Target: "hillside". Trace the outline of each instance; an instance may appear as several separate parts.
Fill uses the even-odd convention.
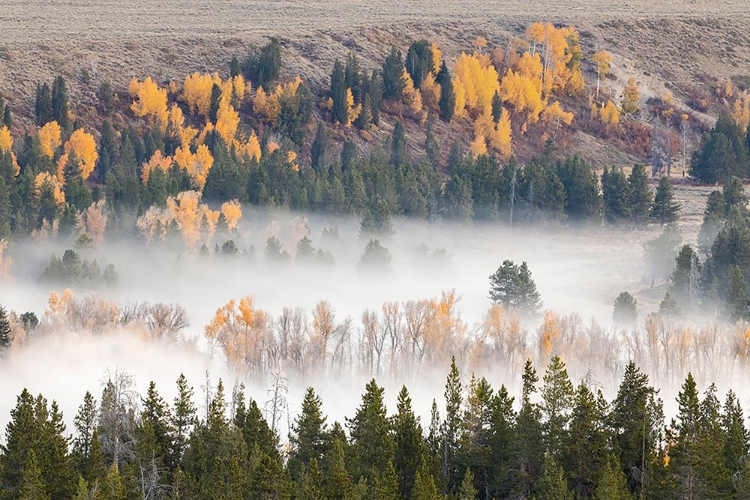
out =
[[[586,60],[598,49],[612,53],[612,72],[604,87],[617,103],[628,77],[635,77],[640,88],[642,108],[648,99],[672,92],[677,113],[691,113],[690,148],[697,146],[699,133],[710,127],[718,114],[733,104],[720,98],[714,89],[730,79],[739,90],[746,86],[750,77],[743,68],[750,62],[749,7],[739,3],[715,2],[710,5],[672,1],[655,5],[645,2],[592,2],[588,0],[568,0],[550,7],[542,2],[496,1],[427,2],[399,3],[393,1],[379,2],[376,9],[362,2],[263,1],[199,3],[179,1],[156,5],[132,0],[124,2],[44,2],[35,10],[22,3],[1,2],[5,15],[0,21],[0,89],[14,111],[16,133],[32,124],[35,85],[62,73],[69,81],[71,105],[74,113],[97,130],[95,91],[104,80],[123,93],[130,78],[151,76],[158,80],[182,79],[194,71],[226,73],[231,56],[243,58],[251,46],[260,44],[270,36],[279,37],[285,50],[282,79],[300,74],[316,94],[327,90],[333,60],[355,51],[364,69],[379,67],[393,44],[405,51],[411,41],[424,38],[439,44],[447,60],[471,48],[471,41],[480,34],[488,39],[489,46],[505,47],[511,38],[522,36],[528,23],[544,20],[576,26]],[[561,142],[566,150],[581,153],[596,166],[625,165],[648,160],[647,148],[633,146],[627,133],[621,141],[593,133],[578,119],[589,111],[580,105],[567,140]],[[540,150],[537,139],[516,137],[513,151],[523,159]],[[449,130],[439,130],[468,144],[470,137],[456,124]],[[424,139],[417,129],[407,127],[410,145],[418,150]],[[584,61],[584,75],[590,87],[597,80],[590,62]],[[387,117],[380,135],[390,134],[392,123]],[[636,120],[649,121],[649,113],[644,112]]]

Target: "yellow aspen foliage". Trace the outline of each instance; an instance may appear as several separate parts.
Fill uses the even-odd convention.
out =
[[[362,109],[361,104],[355,105],[353,95],[351,89],[347,88],[346,92],[347,114],[347,121],[346,126],[350,126],[357,118],[361,112]]]
[[[746,130],[750,121],[750,95],[745,89],[737,98],[734,102],[731,116],[736,123],[741,127]]]
[[[61,129],[56,121],[50,121],[41,128],[38,135],[43,153],[48,157],[52,158],[56,149],[61,146]]]
[[[205,140],[208,134],[214,130],[215,130],[215,126],[212,123],[208,122],[203,128],[197,136],[194,141],[195,146],[205,144]]]
[[[7,126],[3,126],[0,130],[0,151],[6,153],[11,150],[13,143],[13,139],[9,130]]]
[[[599,111],[599,115],[603,123],[607,125],[615,125],[619,124],[620,120],[620,112],[612,100],[608,100],[608,103],[602,107]]]
[[[221,214],[226,224],[229,231],[233,231],[236,227],[242,215],[241,205],[237,199],[223,203],[221,206]]]
[[[297,153],[293,151],[288,151],[287,154],[287,162],[290,166],[293,171],[298,172],[299,170],[299,166],[297,162]]]
[[[497,150],[502,157],[507,160],[511,156],[512,150],[512,136],[510,115],[507,109],[503,109],[500,118],[495,126],[493,133],[490,136],[490,144],[493,149]]]
[[[591,61],[595,65],[597,74],[599,79],[606,79],[610,72],[611,67],[612,57],[608,52],[604,51],[597,51],[592,57]]]
[[[85,210],[81,212],[78,218],[78,228],[95,242],[98,244],[104,241],[105,232],[108,218],[106,203],[103,199],[92,204]]]
[[[166,172],[171,168],[174,162],[170,156],[163,156],[160,150],[157,150],[148,161],[142,164],[142,184],[147,184],[149,176],[151,172],[158,168]]]
[[[432,61],[433,65],[432,72],[436,74],[438,73],[442,64],[442,53],[437,43],[433,42],[431,45]]]
[[[267,144],[267,148],[268,152],[272,154],[273,153],[278,150],[279,150],[280,147],[278,143],[274,141],[269,141]]]
[[[129,85],[128,90],[131,96],[134,100],[131,106],[131,109],[137,117],[146,117],[154,123],[164,128],[167,124],[169,112],[167,106],[167,94],[166,89],[160,89],[158,85],[148,76],[142,83],[136,79],[132,79]]]
[[[227,103],[222,103],[219,108],[215,127],[217,132],[224,140],[227,144],[231,144],[235,136],[240,120],[239,115],[231,105]]]
[[[531,49],[532,55],[536,54],[538,49],[543,65],[543,88],[546,96],[554,89],[570,88],[572,90],[580,90],[584,80],[580,72],[580,64],[568,65],[572,61],[579,61],[582,56],[578,40],[578,32],[572,27],[555,28],[551,23],[535,23],[526,28],[526,38],[532,43]]]
[[[255,158],[256,161],[260,161],[261,155],[261,149],[260,144],[254,130],[248,138],[244,143],[236,139],[234,143],[238,155],[242,156],[246,155],[250,158]]]
[[[640,91],[635,79],[636,78],[630,77],[624,89],[621,106],[622,112],[628,115],[635,113],[640,109],[638,104],[640,97]]]
[[[541,359],[546,361],[550,356],[560,335],[560,327],[556,315],[551,311],[546,311],[540,334],[540,349]]]
[[[421,92],[422,102],[425,108],[433,110],[437,110],[439,103],[441,91],[441,87],[439,83],[436,82],[433,73],[428,73],[422,83],[420,88]]]
[[[182,98],[188,105],[192,113],[206,117],[209,112],[211,101],[211,96],[213,84],[215,83],[221,86],[223,82],[216,72],[213,75],[196,73],[187,76],[183,84]]]
[[[274,94],[268,95],[262,87],[259,87],[253,100],[253,112],[260,120],[271,124],[273,127],[277,126],[280,113],[280,103],[278,97]]]
[[[547,106],[544,110],[542,114],[542,118],[546,121],[554,122],[558,124],[563,123],[567,125],[571,124],[574,117],[574,113],[564,111],[558,101],[556,101],[551,105]]]
[[[232,78],[232,88],[234,92],[234,96],[237,100],[237,102],[242,102],[246,93],[250,91],[250,85],[244,79],[242,75],[237,75]]]
[[[485,38],[481,36],[477,36],[472,42],[472,45],[477,51],[481,53],[482,50],[486,47],[488,42],[487,42],[486,38]]]
[[[56,176],[54,176],[46,172],[40,172],[35,178],[34,184],[36,192],[40,197],[43,192],[51,192],[53,198],[58,205],[61,206],[65,204],[65,198],[62,181]]]
[[[76,129],[64,145],[64,152],[58,162],[58,176],[62,179],[64,169],[69,159],[70,152],[74,152],[75,156],[78,160],[82,178],[86,180],[94,170],[98,156],[97,147],[96,142],[92,134],[87,133],[82,129]]]
[[[453,84],[455,99],[455,108],[454,112],[455,116],[460,117],[467,115],[466,108],[466,92],[462,82],[454,75]]]
[[[454,67],[454,90],[456,86],[456,80],[463,91],[464,106],[474,113],[478,114],[490,109],[493,96],[500,88],[497,71],[491,64],[488,56],[484,55],[462,53],[456,61]],[[456,92],[457,110],[458,108],[458,92]]]
[[[48,301],[49,310],[45,310],[45,316],[50,317],[62,313],[74,299],[73,291],[69,288],[64,290],[62,296],[55,291],[51,291]]]
[[[179,229],[183,236],[184,243],[188,247],[192,247],[200,240],[201,218],[200,203],[201,193],[197,191],[186,191],[180,193],[175,197],[168,197],[166,201],[166,210],[170,219],[176,222]]]
[[[0,239],[0,278],[7,276],[10,266],[12,263],[12,258],[5,253],[9,245],[8,241],[4,239]]]
[[[500,87],[499,94],[503,101],[511,106],[516,113],[522,114],[526,115],[522,129],[524,132],[527,128],[528,124],[534,123],[538,121],[540,114],[544,111],[545,105],[542,95],[541,81],[537,79],[524,76],[510,69],[503,78]]]
[[[263,361],[265,349],[269,317],[264,311],[255,308],[252,296],[246,296],[238,302],[231,300],[225,305],[217,310],[213,318],[205,328],[204,333],[207,338],[214,340],[221,346],[227,358],[234,368],[240,370],[263,370]]]
[[[217,210],[212,210],[205,204],[201,204],[199,207],[199,218],[201,222],[201,233],[206,243],[210,242],[214,235],[221,215],[221,212]],[[204,227],[206,231],[203,231]]]
[[[533,55],[528,52],[524,52],[522,56],[517,60],[514,66],[518,74],[525,77],[534,80],[542,80],[543,67],[541,59],[538,53]]]
[[[479,134],[472,142],[470,146],[470,153],[475,159],[476,157],[487,153],[487,146],[485,137]]]
[[[180,168],[185,169],[195,182],[198,187],[202,189],[204,185],[209,171],[213,164],[213,159],[208,148],[205,144],[200,144],[197,148],[195,153],[191,152],[189,147],[184,146],[176,149],[174,156],[174,161]]]

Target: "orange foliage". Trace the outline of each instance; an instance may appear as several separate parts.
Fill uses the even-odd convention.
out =
[[[635,78],[630,77],[625,87],[621,104],[622,112],[627,115],[635,113],[639,110],[638,102],[640,97],[640,93]]]
[[[261,120],[271,124],[275,128],[278,124],[278,120],[281,108],[281,99],[291,99],[297,91],[302,82],[301,78],[298,75],[293,81],[283,85],[278,85],[273,93],[269,94],[261,87],[257,90],[256,95],[253,100],[253,111],[257,116]]]
[[[547,360],[554,349],[555,343],[558,339],[561,331],[556,315],[551,311],[546,311],[543,324],[541,328],[540,337],[540,342],[541,360]]]
[[[591,61],[596,67],[596,71],[599,79],[605,79],[609,74],[612,60],[612,56],[608,52],[604,51],[597,51],[592,57]]]
[[[265,312],[254,308],[254,302],[252,296],[246,296],[237,304],[235,300],[231,300],[225,305],[217,310],[214,317],[204,330],[205,336],[210,339],[217,341],[222,347],[226,356],[235,368],[260,370],[263,366],[265,346],[269,317]]]
[[[541,81],[535,78],[531,78],[515,72],[510,69],[503,78],[500,88],[500,95],[504,102],[508,104],[518,113],[525,113],[525,119],[522,128],[524,132],[529,124],[537,122],[541,113],[544,111],[545,103],[542,97]]]
[[[233,231],[236,227],[242,215],[241,205],[238,200],[232,200],[222,204],[221,209],[221,214],[223,217],[229,231]]]
[[[482,113],[490,108],[493,96],[500,88],[497,71],[490,63],[489,56],[478,54],[469,55],[463,52],[456,61],[454,67],[454,89],[456,89],[456,114],[462,115],[464,107],[477,113]],[[459,91],[462,95],[459,99]]]
[[[351,89],[347,88],[346,92],[347,114],[347,121],[346,126],[350,126],[354,122],[361,112],[362,106],[359,104],[355,106],[354,99]]]
[[[61,206],[65,204],[65,198],[62,181],[57,177],[46,172],[42,172],[36,175],[34,185],[37,193],[41,196],[41,193],[46,191],[51,192],[54,200]]]
[[[148,76],[143,82],[139,82],[136,78],[132,79],[129,85],[128,90],[134,101],[130,107],[137,117],[147,117],[154,123],[159,124],[162,128],[167,126],[169,113],[167,107],[167,94],[166,89],[160,89],[156,83]]]
[[[441,91],[441,86],[435,80],[433,73],[428,73],[428,74],[423,81],[420,89],[421,91],[422,102],[427,109],[435,110],[438,108]]]
[[[505,159],[509,158],[511,154],[511,126],[509,112],[503,108],[501,116],[496,125],[493,120],[491,114],[484,114],[477,118],[474,124],[474,134],[476,138],[471,147],[473,156],[486,153],[488,146],[499,153]]]
[[[486,140],[484,136],[478,135],[472,142],[470,146],[470,153],[475,159],[476,157],[487,153],[487,149]]]
[[[261,149],[260,144],[256,135],[254,131],[253,131],[247,141],[243,142],[236,140],[234,142],[235,148],[237,152],[240,156],[246,155],[251,158],[255,158],[256,161],[260,161],[261,155]]]
[[[543,120],[556,122],[558,124],[561,122],[567,125],[571,124],[574,116],[572,112],[567,112],[563,110],[558,101],[556,101],[551,105],[547,106],[543,112],[542,116]]]
[[[599,115],[603,123],[607,125],[615,125],[619,124],[620,120],[620,112],[612,100],[608,100],[608,103],[599,110]]]
[[[183,84],[182,98],[188,105],[191,111],[195,114],[201,115],[205,117],[208,116],[211,102],[211,96],[213,84],[222,85],[222,81],[217,72],[212,75],[196,73],[187,76]]]
[[[108,218],[105,200],[99,200],[91,205],[78,216],[78,225],[79,229],[93,240],[96,244],[103,242]]]
[[[436,74],[438,73],[442,64],[442,54],[438,44],[433,42],[431,45],[432,59],[433,66],[431,71]]]
[[[746,130],[750,121],[750,94],[745,90],[740,94],[739,94],[733,105],[732,116],[733,120],[741,127]]]
[[[64,152],[58,161],[58,176],[62,179],[65,166],[67,164],[71,152],[75,153],[83,180],[87,179],[93,171],[96,165],[96,160],[98,159],[97,144],[92,134],[87,133],[82,129],[76,129],[64,145]]]
[[[39,131],[39,138],[42,150],[45,155],[52,158],[56,149],[61,145],[61,129],[56,121],[51,121],[44,125]]]
[[[269,153],[273,153],[278,150],[280,149],[280,147],[278,143],[274,141],[269,141],[267,144],[267,149]]]
[[[293,151],[288,151],[287,154],[287,162],[290,166],[293,171],[298,172],[299,170],[299,166],[297,162],[297,153]]]
[[[13,144],[13,140],[9,130],[7,126],[3,126],[0,130],[0,151],[6,153],[11,150]]]
[[[173,159],[168,156],[164,157],[159,149],[152,156],[148,162],[144,162],[142,166],[142,184],[147,184],[149,176],[151,172],[158,168],[166,172],[173,166]]]
[[[191,152],[189,147],[180,147],[175,151],[174,162],[181,168],[185,169],[191,176],[194,180],[197,186],[202,189],[204,185],[209,171],[213,164],[213,158],[208,148],[205,144],[200,144],[197,148],[195,153]]]
[[[569,68],[569,64],[574,57],[578,60],[582,57],[578,43],[578,32],[572,27],[555,28],[551,23],[536,23],[529,26],[526,31],[526,37],[532,44],[532,55],[539,49],[543,68],[542,77],[545,98],[555,89],[569,88],[575,91],[582,89],[583,79],[579,66],[574,64]]]
[[[215,128],[218,133],[224,140],[227,144],[231,144],[237,130],[240,120],[239,115],[230,104],[222,102],[218,110],[216,124]]]

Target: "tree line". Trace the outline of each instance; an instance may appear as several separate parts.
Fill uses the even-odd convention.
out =
[[[731,389],[721,403],[716,387],[710,384],[701,395],[694,378],[689,373],[678,394],[676,416],[667,424],[661,398],[646,376],[631,361],[624,370],[615,398],[608,402],[592,377],[573,383],[562,359],[556,356],[548,362],[542,380],[530,360],[522,369],[520,398],[512,397],[505,385],[495,388],[484,378],[462,376],[454,360],[446,380],[443,402],[433,401],[429,423],[416,416],[407,387],[400,389],[395,410],[386,408],[383,389],[374,379],[367,383],[359,405],[344,422],[328,422],[321,399],[312,388],[307,389],[299,413],[292,420],[283,447],[278,425],[285,386],[277,382],[272,399],[264,403],[245,397],[243,385],[236,385],[229,396],[221,380],[214,388],[207,379],[202,395],[197,395],[184,376],[179,376],[175,399],[166,402],[152,381],[145,395],[136,392],[133,377],[121,372],[110,374],[98,401],[87,391],[74,419],[74,432],[69,434],[57,404],[24,389],[11,412],[0,454],[0,497],[31,499],[59,498],[94,499],[166,498],[395,499],[586,498],[609,499],[745,498],[750,490],[747,428],[740,400]],[[199,412],[197,399],[205,400],[205,409]]]

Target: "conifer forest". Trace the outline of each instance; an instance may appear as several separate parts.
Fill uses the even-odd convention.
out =
[[[539,0],[452,0],[409,4],[319,1],[175,2],[162,6],[138,0],[69,4],[0,2],[0,142],[0,500],[584,500],[750,500],[750,243],[750,15],[749,6],[718,3],[703,7],[667,0],[661,6],[568,0],[552,7]]]

